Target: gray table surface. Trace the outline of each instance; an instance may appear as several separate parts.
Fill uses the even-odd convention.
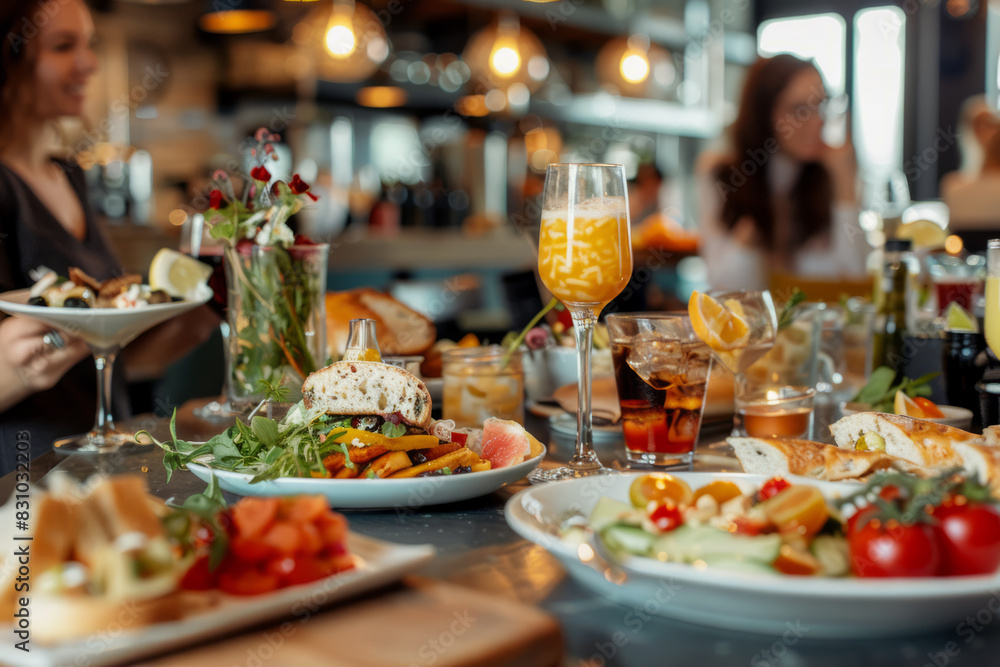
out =
[[[563,628],[567,665],[602,666],[674,665],[829,666],[949,666],[1000,665],[1000,623],[992,617],[975,635],[954,629],[928,635],[872,640],[828,640],[790,634],[783,637],[750,634],[694,625],[653,616],[643,616],[643,624],[636,624],[633,610],[601,598],[568,577],[556,560],[539,547],[520,538],[507,525],[503,516],[504,503],[522,484],[468,502],[424,507],[410,514],[391,510],[345,511],[353,531],[387,541],[410,544],[431,543],[437,548],[438,556],[419,573],[538,606],[556,616]],[[159,449],[131,445],[111,455],[45,454],[32,462],[32,479],[39,480],[54,470],[62,470],[81,480],[96,472],[143,472],[153,493],[161,497],[183,497],[204,490],[204,484],[190,473],[178,471],[168,484]],[[732,466],[719,442],[727,429],[720,424],[704,429],[696,469],[721,469]],[[551,458],[566,460],[573,443],[558,438],[548,439]],[[598,442],[597,453],[609,464],[616,456],[615,442]],[[549,433],[545,420],[529,417],[529,428],[541,436]],[[6,498],[13,485],[12,474],[0,479],[0,498]],[[146,419],[138,423],[165,434],[164,421]]]

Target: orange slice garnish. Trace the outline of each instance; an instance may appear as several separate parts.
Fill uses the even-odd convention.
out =
[[[746,346],[749,339],[749,328],[742,305],[736,299],[727,299],[723,304],[705,294],[696,291],[691,294],[688,306],[688,311],[694,331],[711,349],[718,352],[736,350]]]

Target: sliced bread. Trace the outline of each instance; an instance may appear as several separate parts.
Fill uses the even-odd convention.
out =
[[[900,415],[872,412],[862,412],[844,417],[829,427],[838,447],[852,450],[862,434],[873,432],[885,439],[885,452],[892,456],[901,458],[923,467],[941,469],[962,464],[961,458],[955,450],[954,444],[966,442],[980,444],[984,443],[982,437],[953,427]]]
[[[770,476],[790,474],[832,481],[861,478],[880,470],[902,467],[913,472],[921,472],[903,461],[904,466],[898,466],[895,458],[882,452],[869,452],[841,449],[835,446],[807,440],[784,438],[729,437],[726,441],[732,446],[746,473]]]
[[[400,368],[377,362],[348,361],[334,363],[309,375],[302,386],[304,402],[307,408],[318,407],[333,415],[374,415],[386,417],[396,412],[400,413],[402,421],[411,426],[427,430],[431,421],[431,397],[424,383],[410,373]]]

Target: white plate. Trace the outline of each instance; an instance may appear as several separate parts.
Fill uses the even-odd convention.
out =
[[[466,500],[489,494],[524,477],[539,464],[545,455],[544,447],[542,454],[514,466],[492,470],[455,475],[395,479],[350,479],[282,478],[251,484],[252,475],[215,469],[203,464],[189,464],[188,468],[201,479],[207,481],[213,472],[223,490],[242,496],[278,496],[300,494],[322,494],[334,509],[416,508]]]
[[[941,418],[928,418],[924,420],[966,430],[970,428],[973,415],[972,411],[962,407],[945,405],[939,405],[937,406],[945,416]],[[867,404],[845,402],[840,406],[843,416],[847,416],[868,410]]]
[[[722,628],[771,634],[787,632],[790,624],[808,629],[808,637],[865,637],[915,634],[933,630],[953,629],[965,618],[988,606],[1000,585],[1000,576],[882,579],[832,578],[755,575],[711,569],[702,570],[686,564],[666,563],[650,558],[625,557],[619,563],[626,580],[618,585],[608,580],[618,580],[613,571],[605,576],[606,564],[598,565],[597,558],[584,562],[579,555],[590,555],[593,544],[581,546],[558,539],[555,530],[561,520],[573,513],[588,515],[599,497],[605,495],[627,502],[629,486],[638,474],[621,474],[556,482],[523,490],[509,500],[504,511],[508,523],[518,534],[550,551],[582,585],[619,603],[665,617]],[[735,473],[674,473],[695,488],[717,479],[732,480],[746,490],[759,487],[768,477]],[[843,495],[857,486],[788,477],[797,483],[816,485],[828,497]]]
[[[42,645],[32,642],[28,653],[15,649],[13,640],[0,643],[0,662],[11,665],[46,666],[87,664],[93,666],[131,662],[141,657],[191,644],[285,616],[296,625],[306,622],[318,605],[324,606],[392,582],[413,571],[433,556],[435,549],[430,545],[396,545],[349,532],[348,547],[356,561],[356,568],[318,581],[258,596],[235,597],[216,592],[185,594],[193,596],[212,596],[220,601],[220,605],[177,621],[157,624],[132,631],[110,628],[108,632],[83,639],[54,645]],[[14,637],[9,628],[4,634]]]
[[[166,320],[193,309],[207,302],[212,296],[211,288],[202,285],[197,299],[122,309],[114,308],[70,308],[26,305],[30,290],[26,289],[0,293],[0,309],[8,314],[29,317],[82,338],[91,345],[104,348],[116,345],[123,346],[148,329]]]

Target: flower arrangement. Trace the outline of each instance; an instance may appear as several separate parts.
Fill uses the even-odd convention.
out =
[[[205,219],[212,237],[224,241],[228,296],[228,399],[239,410],[257,402],[272,387],[284,384],[291,389],[300,386],[303,379],[325,361],[325,308],[326,264],[328,248],[292,232],[287,221],[307,203],[317,199],[297,173],[288,183],[273,178],[266,166],[278,159],[273,144],[281,138],[261,127],[254,136],[249,152],[253,165],[238,197],[230,175],[221,170],[214,173]]]

